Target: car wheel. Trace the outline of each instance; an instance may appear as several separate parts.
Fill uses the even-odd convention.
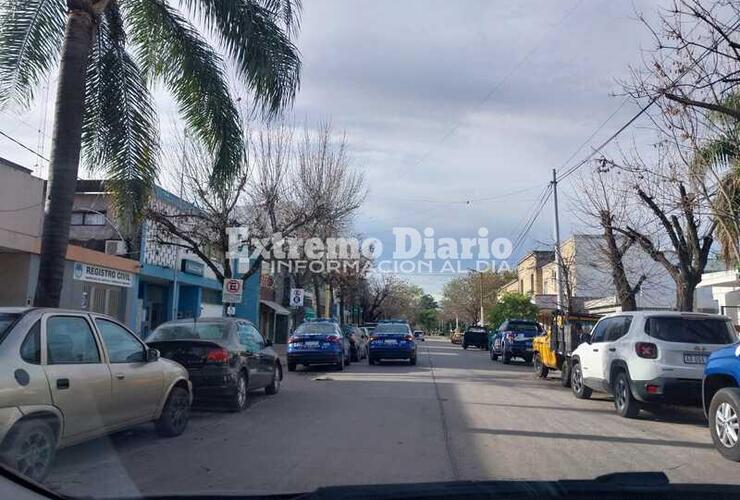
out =
[[[640,413],[640,406],[638,401],[633,396],[631,391],[628,377],[626,373],[621,370],[617,375],[613,384],[612,391],[613,389],[615,407],[619,415],[626,418],[634,418]]]
[[[270,384],[264,388],[267,395],[273,395],[278,393],[279,391],[282,378],[282,372],[281,365],[277,364],[274,367],[272,379]]]
[[[245,409],[247,405],[247,389],[248,385],[247,381],[247,377],[245,373],[241,372],[238,377],[234,395],[228,401],[230,409],[235,412],[239,412]]]
[[[506,352],[503,352],[502,355],[502,360],[503,364],[510,364],[511,358],[511,354]]]
[[[374,365],[376,361],[375,360],[371,355],[370,357],[369,355],[368,360],[369,365]]]
[[[496,361],[498,359],[498,355],[495,353],[493,348],[491,348],[490,353],[490,358],[492,361]]]
[[[565,359],[562,364],[561,369],[561,378],[560,382],[562,387],[569,387],[571,382],[570,363],[568,359]]]
[[[187,390],[181,387],[174,387],[170,393],[160,416],[155,425],[157,431],[160,435],[168,437],[174,437],[183,433],[188,425],[190,414],[190,398]]]
[[[535,353],[533,359],[533,364],[534,370],[538,378],[543,378],[543,379],[547,377],[549,373],[548,367],[544,365],[539,354],[540,353]]]
[[[291,372],[296,370],[297,364],[294,362],[288,362],[287,365],[288,371]]]
[[[353,360],[352,358],[351,351],[348,357],[343,355],[344,362],[344,366],[349,366]]]
[[[43,420],[39,419],[19,421],[12,429],[9,443],[1,457],[2,461],[9,467],[34,480],[39,481],[43,480],[54,457],[56,449],[56,438],[51,426]]]
[[[465,349],[465,351],[468,347],[468,345],[464,343],[462,345],[463,349]]]
[[[711,436],[716,449],[726,458],[735,461],[740,461],[740,424],[738,420],[740,413],[740,390],[736,388],[725,388],[719,390],[714,396],[711,401],[709,411],[709,424]]]
[[[413,366],[417,364],[417,359],[415,354],[414,356],[409,359],[409,365]]]
[[[336,365],[335,366],[337,370],[338,371],[342,371],[344,370],[344,366],[347,364],[345,360],[344,354],[342,354],[340,359]]]
[[[571,387],[572,391],[576,398],[581,399],[586,399],[590,398],[592,394],[592,390],[584,385],[583,378],[581,368],[579,363],[575,362],[572,366],[571,373]]]

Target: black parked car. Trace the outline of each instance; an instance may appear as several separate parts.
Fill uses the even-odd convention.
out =
[[[464,333],[462,345],[463,349],[467,349],[470,346],[475,346],[485,350],[488,350],[488,331],[485,327],[475,326],[471,326],[466,329]]]
[[[260,333],[249,321],[237,318],[201,318],[167,322],[157,327],[147,339],[147,345],[158,350],[163,357],[179,362],[188,370],[196,402],[223,403],[236,412],[246,408],[248,391],[263,388],[268,395],[278,393],[282,376],[282,369],[278,355],[272,348],[269,340],[264,339]]]
[[[354,325],[342,325],[342,331],[349,340],[350,342],[350,351],[351,361],[356,362],[366,358],[368,349],[367,350],[368,338],[365,331]]]

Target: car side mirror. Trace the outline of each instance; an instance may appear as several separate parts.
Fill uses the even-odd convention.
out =
[[[584,335],[584,342],[590,345],[592,342],[592,340],[591,335]]]
[[[156,349],[152,348],[148,348],[146,352],[146,362],[155,362],[159,360],[160,358],[160,352]]]
[[[273,341],[269,339],[265,339],[265,347],[269,347],[273,345]]]

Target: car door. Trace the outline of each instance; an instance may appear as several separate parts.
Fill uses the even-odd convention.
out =
[[[603,376],[604,382],[607,386],[611,385],[610,375],[611,365],[622,356],[625,350],[619,347],[624,343],[621,339],[623,339],[629,330],[632,322],[632,316],[626,315],[612,318],[613,322],[605,333],[605,360],[603,364],[603,368],[604,372]]]
[[[579,347],[579,359],[584,381],[586,385],[593,389],[604,390],[604,363],[606,359],[607,348],[606,343],[606,333],[613,323],[612,318],[606,318],[599,321],[593,331],[589,343]]]
[[[162,396],[164,378],[161,363],[147,362],[146,347],[135,335],[119,324],[106,318],[94,316],[94,322],[106,352],[112,377],[111,423],[117,425],[152,419]]]
[[[111,375],[108,365],[104,363],[97,337],[87,315],[63,314],[48,314],[43,317],[42,328],[42,362],[50,388],[53,402],[64,414],[63,441],[80,440],[105,432],[111,417]]]
[[[255,331],[261,339],[261,336],[252,325],[244,321],[239,321],[237,324],[237,334],[239,338],[239,342],[243,349],[242,354],[245,360],[249,376],[249,389],[260,387],[262,383],[262,376],[259,365],[259,354],[262,348],[258,340],[254,334]]]

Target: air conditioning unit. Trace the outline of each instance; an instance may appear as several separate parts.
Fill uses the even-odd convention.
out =
[[[105,253],[109,255],[124,255],[127,253],[126,244],[123,240],[106,240],[105,245]]]

